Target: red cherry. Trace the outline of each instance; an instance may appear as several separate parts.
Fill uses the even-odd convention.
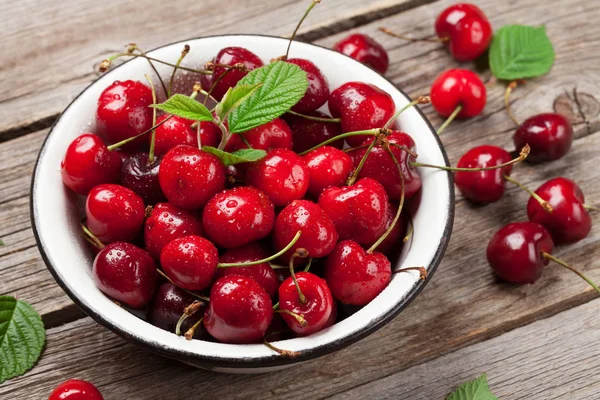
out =
[[[553,209],[552,214],[545,211],[537,200],[531,197],[527,205],[527,213],[530,221],[538,223],[545,227],[551,235],[553,240],[557,244],[563,244],[576,242],[586,237],[590,233],[592,222],[591,217],[584,206],[585,200],[583,193],[579,186],[573,181],[567,178],[559,177],[546,182],[535,191],[542,199],[547,201]]]
[[[168,282],[165,282],[157,288],[148,312],[148,319],[151,324],[170,332],[175,333],[176,326],[186,307],[192,304],[197,298],[189,293]],[[182,324],[181,331],[185,332],[189,329],[202,317],[203,313],[199,311],[187,318]],[[194,338],[199,339],[206,335],[205,329],[196,329]]]
[[[145,248],[155,259],[159,259],[163,247],[173,240],[179,238],[191,235],[196,235],[201,236],[203,233],[202,224],[199,217],[189,212],[167,203],[158,203],[152,210],[145,223],[144,232],[144,236]]]
[[[503,168],[491,170],[475,172],[469,172],[459,171],[455,173],[455,183],[463,196],[476,203],[491,203],[497,201],[503,196],[505,189],[505,182],[504,175],[509,176],[512,170],[512,164]],[[482,168],[500,165],[509,161],[513,158],[506,150],[496,146],[485,145],[476,147],[470,150],[461,157],[457,165],[460,168]]]
[[[448,118],[458,106],[463,106],[457,116],[461,118],[470,118],[476,116],[484,109],[486,102],[486,90],[485,86],[477,74],[469,70],[461,69],[452,69],[441,73],[435,80],[432,85],[430,92],[431,102],[433,106],[440,115]]]
[[[477,6],[467,3],[458,3],[447,8],[436,18],[435,28],[437,35],[440,39],[445,40],[452,57],[459,61],[471,61],[477,58],[486,51],[492,38],[493,33],[492,28],[486,16]]]
[[[327,328],[334,325],[336,323],[337,319],[338,311],[337,302],[334,300],[332,303],[332,309],[330,315],[330,316],[323,329]]]
[[[387,217],[388,199],[384,187],[378,182],[370,178],[362,178],[353,185],[344,187],[331,187],[322,192],[318,204],[334,223],[341,240],[351,239],[361,244],[373,244],[385,231]]]
[[[155,155],[162,155],[167,153],[172,148],[178,145],[185,145],[197,147],[197,133],[190,127],[191,123],[189,120],[175,116],[163,115],[157,119],[157,124],[167,118],[170,118],[155,129]],[[149,143],[151,140],[151,135],[149,135]]]
[[[98,100],[98,106],[96,115],[97,129],[98,133],[110,143],[116,143],[146,131],[152,127],[153,111],[149,106],[153,103],[151,88],[138,81],[127,80],[123,82],[116,81],[105,89],[101,94]],[[129,149],[134,149],[143,145],[147,139],[142,137],[122,147]]]
[[[334,298],[346,304],[357,305],[366,305],[384,290],[391,280],[391,265],[389,261],[383,254],[376,252],[368,253],[357,243],[351,240],[346,240],[339,243],[327,259],[325,267],[325,278]]]
[[[385,74],[389,65],[389,59],[386,50],[376,41],[372,38],[366,35],[357,33],[348,36],[335,44],[332,48],[332,50],[342,53],[368,66],[381,74]]]
[[[114,151],[110,151],[98,136],[90,133],[86,133],[81,135],[71,142],[61,163],[61,174],[64,185],[75,192],[82,195],[87,195],[94,186],[105,183],[113,183],[118,181],[122,160],[120,154]]]
[[[129,243],[121,242],[116,242],[108,245],[97,254],[93,264],[92,276],[96,285],[103,293],[117,301],[136,309],[144,308],[152,298],[156,281],[156,266],[151,256],[145,251]]]
[[[297,104],[292,107],[292,110],[299,113],[304,113],[316,110],[325,104],[329,98],[330,92],[328,81],[319,68],[312,62],[305,59],[295,58],[287,59],[287,62],[296,65],[306,72],[309,85],[306,92]]]
[[[273,201],[274,205],[279,207],[287,205],[294,200],[303,198],[307,191],[309,184],[309,172],[302,157],[290,150],[286,149],[275,149],[268,152],[267,156],[260,160],[251,164],[246,173],[246,183],[263,191]]]
[[[250,186],[224,190],[211,198],[206,205],[203,211],[203,226],[207,236],[218,246],[224,248],[231,248],[241,246],[266,237],[272,230],[275,218],[274,206],[270,199],[262,192]]]
[[[212,337],[224,343],[252,343],[259,342],[264,336],[273,318],[272,302],[269,296],[261,286],[251,278],[239,275],[231,275],[219,278],[211,288],[209,307],[205,310],[204,321],[205,327]]]
[[[549,234],[543,226],[534,222],[518,222],[506,225],[493,236],[487,248],[487,256],[489,264],[496,274],[502,279],[509,282],[519,284],[533,283],[541,276],[543,268],[550,262],[542,256],[542,252],[550,254],[555,246]]]
[[[192,210],[202,208],[213,195],[225,188],[225,168],[219,159],[215,156],[190,146],[181,145],[173,148],[163,158],[159,173],[159,179],[160,185],[169,202],[179,207]]]
[[[242,275],[254,279],[267,293],[270,297],[274,297],[280,284],[278,277],[274,270],[267,261],[266,263],[242,267],[218,268],[215,277],[218,279],[224,276],[233,275]],[[255,242],[236,248],[227,250],[220,258],[220,263],[242,263],[261,260],[270,256],[269,252],[266,247],[257,242]]]
[[[520,125],[516,131],[513,139],[516,147],[521,149],[525,144],[529,144],[532,149],[526,161],[535,163],[545,161],[549,161],[558,159],[564,156],[570,150],[573,139],[573,130],[571,124],[564,116],[554,113],[546,113],[536,115],[527,119]]]
[[[299,272],[295,274],[300,289],[305,299],[304,304],[300,300],[299,295],[293,279],[291,277],[284,281],[279,288],[279,299],[280,309],[294,313],[301,316],[306,320],[307,324],[303,326],[291,315],[281,312],[281,316],[290,329],[300,336],[306,336],[318,332],[326,327],[331,315],[334,302],[329,288],[324,280],[313,274],[308,272]]]
[[[154,162],[148,163],[149,154],[144,152],[136,152],[123,156],[123,164],[121,172],[121,184],[126,187],[132,190],[141,197],[146,205],[152,205],[160,202],[167,201],[160,187],[158,176],[161,158],[155,158]]]
[[[174,283],[181,288],[196,291],[203,290],[211,284],[219,261],[219,256],[216,247],[208,240],[198,236],[192,235],[176,239],[166,245],[162,250],[160,256],[160,262],[162,267],[165,272]]]
[[[257,55],[242,47],[227,47],[220,50],[212,61],[213,63],[218,64],[232,66],[238,63],[244,64],[249,71],[263,66],[263,62]],[[212,92],[212,96],[220,101],[228,89],[235,86],[237,82],[247,75],[247,72],[240,71],[235,69],[229,71],[216,85]],[[202,75],[201,82],[204,89],[208,91],[217,79],[226,72],[226,68],[217,65],[211,75]]]
[[[365,130],[383,127],[394,114],[395,110],[395,105],[391,96],[384,91],[373,85],[360,82],[348,82],[338,88],[331,93],[328,104],[332,117],[341,117],[341,126],[343,132],[348,132]],[[369,136],[358,135],[346,138],[347,143],[352,147],[358,146]]]
[[[292,132],[286,122],[279,118],[277,118],[272,121],[241,134],[234,134],[228,142],[225,149],[226,151],[231,152],[242,149],[247,149],[248,147],[243,141],[240,135],[247,141],[251,148],[255,149],[268,150],[279,148],[292,149]]]
[[[293,139],[293,150],[298,153],[303,152],[325,141],[342,133],[340,123],[332,122],[324,122],[309,120],[309,119],[291,114],[286,114],[285,118],[291,130]],[[306,115],[321,118],[330,118],[328,115],[319,111],[313,111],[304,114]],[[344,140],[340,139],[328,145],[339,149],[343,148]]]
[[[342,151],[333,147],[328,146],[324,146],[310,152],[303,156],[308,169],[310,178],[308,192],[313,197],[318,198],[322,191],[331,186],[342,186],[346,181],[353,168],[353,162],[349,155]]]
[[[88,228],[101,242],[108,243],[118,241],[133,241],[141,230],[144,222],[144,215],[145,211],[144,204],[141,198],[131,190],[123,186],[112,184],[104,184],[97,186],[91,190],[87,198],[86,205],[86,223]]]
[[[89,382],[83,380],[71,379],[58,385],[51,393],[48,400],[104,400],[103,396],[95,386]]]
[[[395,254],[400,254],[403,244],[403,240],[407,233],[408,221],[407,213],[405,213],[404,208],[399,220],[390,233],[378,247],[376,250],[384,255]],[[385,230],[389,229],[395,217],[398,207],[399,206],[393,203],[389,203]],[[374,242],[364,246],[369,248]]]

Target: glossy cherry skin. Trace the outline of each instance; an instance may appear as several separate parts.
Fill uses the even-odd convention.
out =
[[[555,246],[548,231],[541,225],[534,222],[518,222],[509,224],[500,229],[491,239],[487,248],[487,257],[489,265],[500,278],[508,282],[519,284],[532,284],[541,276],[543,269],[550,261],[542,256],[542,252],[550,254]]]
[[[154,162],[148,163],[148,153],[144,152],[136,152],[123,156],[123,162],[120,181],[122,185],[132,190],[141,197],[145,205],[152,205],[157,203],[167,201],[160,187],[158,176],[161,158],[155,158]]]
[[[212,337],[223,343],[236,343],[240,344],[261,342],[273,318],[273,312],[271,298],[259,284],[251,278],[239,275],[228,275],[217,280],[211,288],[209,307],[205,310],[204,321],[205,327]]]
[[[341,240],[350,239],[365,245],[375,242],[385,231],[387,219],[388,197],[383,186],[372,178],[362,178],[352,185],[343,187],[331,187],[322,192],[319,198],[318,204],[334,223]]]
[[[216,279],[230,275],[239,275],[246,276],[255,280],[267,293],[272,298],[276,295],[280,283],[277,274],[267,261],[265,263],[243,267],[218,268],[215,277]],[[271,255],[265,246],[257,242],[253,242],[243,246],[227,250],[220,258],[220,263],[242,263],[261,260]]]
[[[165,282],[157,288],[148,311],[148,321],[153,325],[170,332],[175,333],[177,322],[183,314],[186,307],[190,305],[198,299],[189,293],[168,282]],[[181,331],[185,332],[189,329],[204,315],[201,309],[193,315],[187,318],[182,324]],[[203,328],[199,327],[195,330],[194,338],[199,339],[206,334]]]
[[[273,228],[275,217],[274,205],[268,197],[261,191],[249,186],[244,186],[222,191],[211,198],[204,208],[202,218],[203,226],[207,236],[218,246],[222,248],[235,248],[259,240],[267,236]]]
[[[310,178],[308,193],[315,198],[318,198],[322,191],[331,186],[343,186],[353,169],[353,162],[349,155],[342,151],[333,147],[327,146],[323,146],[306,154],[303,157],[308,168]]]
[[[97,287],[105,294],[115,300],[136,309],[144,308],[152,299],[157,277],[156,266],[151,256],[145,251],[129,243],[123,242],[116,242],[108,245],[97,254],[93,264],[92,277]]]
[[[145,248],[155,259],[159,259],[163,247],[173,240],[179,238],[191,235],[203,236],[202,224],[199,216],[168,203],[160,203],[154,206],[145,222],[144,231],[144,236]]]
[[[455,183],[461,193],[468,199],[474,202],[483,204],[490,203],[497,201],[503,196],[505,189],[505,175],[509,176],[512,170],[512,166],[507,166],[503,168],[485,171],[473,172],[467,172],[463,171],[455,172]],[[457,164],[458,168],[481,168],[499,165],[507,162],[512,159],[511,155],[505,150],[496,146],[483,145],[474,148],[470,150],[462,156]]]
[[[242,149],[246,149],[249,147],[242,141],[241,134],[253,149],[268,150],[277,148],[292,149],[293,145],[292,138],[292,133],[287,123],[279,117],[272,121],[260,126],[239,134],[234,134],[228,142],[225,149],[226,151],[231,152]]]
[[[215,64],[227,65],[231,66],[240,63],[244,64],[249,71],[263,66],[263,62],[257,55],[246,49],[241,47],[227,47],[220,50],[212,61]],[[212,92],[212,96],[220,101],[228,89],[235,86],[237,82],[247,75],[247,72],[236,70],[231,70],[218,82]],[[202,75],[201,81],[203,87],[207,92],[211,88],[213,84],[220,76],[226,72],[225,67],[215,67],[212,75]]]
[[[387,52],[379,43],[369,36],[360,33],[356,33],[348,36],[335,44],[332,48],[332,50],[342,53],[366,65],[381,74],[385,74],[389,65],[389,60]]]
[[[338,88],[331,93],[328,104],[332,116],[341,118],[341,125],[343,133],[383,127],[394,114],[395,110],[395,105],[391,96],[384,91],[373,85],[360,82],[348,82]],[[352,147],[359,146],[368,136],[361,135],[346,137],[346,142]]]
[[[387,255],[394,254],[398,254],[404,244],[403,240],[407,233],[408,223],[407,211],[403,211],[397,223],[389,234],[377,248],[377,252]],[[389,229],[395,217],[399,205],[390,202],[388,206],[386,225],[385,230]],[[364,246],[369,248],[374,242]]]
[[[156,128],[155,133],[155,155],[161,155],[165,154],[172,148],[178,145],[186,145],[194,147],[198,147],[197,130],[190,127],[195,122],[176,116],[171,116],[168,120]],[[200,138],[203,146],[217,146],[221,138],[221,131],[213,122],[203,121],[200,124]],[[157,124],[170,116],[164,115],[157,119]],[[149,144],[151,139],[151,135],[149,135]]]
[[[555,244],[564,244],[576,242],[583,239],[589,234],[592,224],[592,220],[588,212],[584,206],[585,200],[583,193],[579,186],[573,181],[567,178],[559,177],[546,182],[534,192],[551,205],[553,212],[549,213],[542,209],[541,205],[531,196],[527,205],[527,212],[529,220],[540,224],[546,228],[551,235]]]
[[[522,123],[516,131],[513,139],[517,149],[521,149],[525,144],[529,144],[531,148],[530,153],[526,160],[533,163],[555,160],[561,158],[570,150],[573,139],[573,130],[571,124],[564,116],[554,113],[542,113],[529,118]]]
[[[104,400],[104,398],[96,387],[89,382],[83,380],[71,379],[60,384],[53,390],[48,399],[49,400]]]
[[[325,267],[325,278],[334,298],[345,304],[362,306],[367,304],[386,288],[390,281],[392,272],[390,261],[380,252],[368,253],[356,242],[349,240],[339,242],[327,259]]]
[[[103,184],[96,187],[90,191],[86,203],[86,224],[89,230],[102,242],[106,244],[117,241],[133,241],[140,231],[144,222],[144,214],[145,210],[143,200],[131,190],[123,186],[112,184]]]
[[[493,34],[492,28],[486,16],[477,6],[467,3],[458,3],[447,8],[436,18],[435,29],[438,37],[445,40],[449,50],[453,58],[459,61],[471,61],[477,58],[486,51],[491,41]]]
[[[96,114],[97,130],[100,136],[104,137],[110,143],[116,143],[141,133],[151,128],[153,115],[152,108],[148,107],[152,104],[152,93],[149,87],[138,81],[127,80],[122,82],[116,81],[105,89],[100,95]],[[129,149],[134,149],[146,143],[147,138],[142,137],[122,147]]]
[[[280,309],[290,311],[303,317],[307,322],[306,326],[302,326],[294,317],[283,312],[281,316],[290,329],[300,336],[306,336],[318,332],[326,327],[332,313],[334,301],[331,292],[326,283],[323,279],[309,272],[299,272],[295,274],[300,289],[306,300],[304,304],[300,302],[299,295],[293,280],[291,277],[285,280],[279,288],[279,297]]]
[[[175,239],[163,247],[160,256],[160,263],[164,271],[175,284],[181,288],[196,291],[201,291],[210,285],[213,279],[219,260],[218,251],[212,242],[199,236],[191,235]]]
[[[94,186],[105,183],[114,183],[118,181],[122,162],[121,155],[114,151],[110,151],[98,136],[90,133],[85,133],[76,138],[68,147],[61,165],[61,174],[64,185],[75,192],[81,195],[87,195]]]
[[[329,98],[330,92],[328,81],[321,71],[313,62],[306,59],[292,58],[286,61],[297,66],[306,72],[309,84],[305,94],[292,108],[293,111],[300,113],[304,113],[316,110],[325,104]]]
[[[303,158],[292,151],[287,149],[275,149],[268,152],[267,156],[260,160],[251,164],[246,173],[246,183],[257,188],[265,193],[272,201],[275,206],[279,207],[287,205],[294,200],[303,198],[307,191],[309,186],[309,172]]]
[[[162,190],[169,202],[179,207],[190,210],[199,209],[216,193],[224,189],[225,183],[225,168],[217,157],[193,147],[184,145],[179,145],[170,150],[163,158],[159,172],[159,182]]]
[[[324,122],[309,120],[309,119],[291,114],[286,114],[285,119],[289,126],[292,133],[293,148],[294,152],[300,153],[310,149],[315,146],[320,144],[329,139],[342,134],[341,123],[331,122]],[[322,118],[332,118],[319,110],[305,113],[305,115]],[[329,146],[342,149],[344,143],[344,139],[340,139],[329,144]]]
[[[460,118],[471,118],[481,113],[485,106],[486,102],[486,90],[485,86],[477,74],[469,70],[461,69],[452,69],[441,73],[435,80],[432,85],[430,92],[431,102],[436,111],[442,116],[447,117],[460,105],[463,107],[457,116]]]

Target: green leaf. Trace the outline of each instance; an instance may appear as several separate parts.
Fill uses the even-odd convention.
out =
[[[248,85],[244,84],[240,85],[236,85],[234,88],[230,88],[226,93],[221,102],[217,104],[216,108],[216,112],[220,119],[223,120],[235,109],[240,106],[243,102],[253,94],[258,88],[262,86],[262,82],[254,85]]]
[[[211,113],[204,105],[189,97],[181,94],[175,94],[169,98],[164,103],[151,105],[150,107],[156,108],[170,114],[195,121],[213,121],[214,119]]]
[[[27,303],[8,296],[0,296],[0,384],[7,380],[25,373],[37,362],[45,343],[45,331],[43,323],[38,313]]]
[[[489,388],[487,381],[487,375],[484,373],[474,380],[462,384],[452,393],[447,396],[446,400],[498,400],[496,396],[493,395]]]
[[[497,31],[492,41],[489,53],[490,66],[493,74],[497,79],[512,80],[530,78],[540,76],[549,72],[554,62],[555,56],[553,46],[546,34],[545,26],[537,27],[518,25],[506,25]]]
[[[210,146],[203,146],[202,150],[215,155],[222,161],[225,166],[233,165],[248,162],[252,162],[257,161],[265,157],[267,153],[263,150],[253,149],[243,149],[230,153],[224,151]]]
[[[249,72],[243,79],[239,81],[237,85],[254,85],[260,83],[264,84],[257,91],[230,114],[228,120],[230,132],[235,133],[243,132],[269,122],[285,113],[303,97],[309,84],[306,73],[296,65],[280,61],[278,61]]]

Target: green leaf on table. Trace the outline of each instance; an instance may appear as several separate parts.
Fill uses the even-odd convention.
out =
[[[45,343],[45,331],[43,323],[38,313],[27,303],[8,296],[0,296],[0,384],[9,379],[23,374],[34,366],[39,358]]]
[[[232,111],[238,107],[255,92],[258,88],[262,86],[262,82],[254,85],[241,84],[229,89],[226,93],[221,102],[216,105],[216,112],[220,119],[224,120]]]
[[[553,47],[547,35],[545,26],[537,27],[518,25],[506,25],[495,33],[489,52],[489,60],[491,69],[494,76],[499,79],[511,80],[531,78],[543,75],[549,72],[555,60],[555,55]]]
[[[226,166],[249,162],[257,161],[265,157],[267,153],[263,150],[253,149],[242,149],[231,153],[209,146],[203,146],[202,150],[212,154],[218,157],[223,163]]]
[[[461,384],[455,391],[447,396],[445,400],[498,400],[497,397],[493,395],[489,388],[487,381],[487,375],[484,373],[474,380]]]
[[[299,101],[304,95],[308,86],[307,74],[296,65],[281,61],[277,61],[249,72],[243,79],[238,82],[238,86],[245,85],[255,85],[259,83],[263,84],[256,92],[231,113],[228,119],[230,133],[241,133],[269,122],[285,113]]]
[[[175,94],[162,103],[149,106],[158,109],[170,114],[195,121],[213,121],[214,119],[210,111],[201,103],[187,96],[180,94]]]

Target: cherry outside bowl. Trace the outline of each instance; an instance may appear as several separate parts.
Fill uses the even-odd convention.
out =
[[[145,59],[137,58],[115,67],[88,86],[67,108],[53,126],[41,149],[33,175],[31,191],[31,214],[36,240],[44,261],[55,279],[76,304],[95,320],[131,342],[170,358],[199,367],[225,372],[240,373],[260,373],[283,368],[339,350],[374,332],[392,319],[416,297],[426,282],[420,281],[416,272],[396,274],[387,288],[374,300],[356,313],[331,327],[308,337],[296,338],[275,343],[278,347],[301,352],[301,356],[293,359],[282,357],[261,344],[247,345],[233,345],[194,340],[190,341],[155,327],[117,305],[97,289],[91,277],[93,255],[80,234],[80,206],[84,199],[65,188],[61,182],[60,163],[70,142],[84,132],[95,132],[95,111],[98,98],[103,89],[116,80],[136,79],[145,82],[144,73],[156,78]],[[441,260],[450,237],[454,214],[454,191],[451,173],[429,169],[421,169],[422,195],[420,206],[414,218],[414,233],[409,246],[405,246],[398,258],[391,260],[395,269],[410,266],[425,266],[429,272],[429,280]],[[254,35],[225,35],[194,39],[166,45],[150,52],[151,56],[165,60],[177,60],[185,42],[192,47],[183,63],[187,67],[199,67],[225,46],[244,46],[266,61],[285,53],[288,41],[282,38]],[[309,59],[317,65],[328,79],[332,90],[349,81],[361,81],[374,84],[392,95],[398,109],[410,101],[408,97],[382,76],[347,56],[316,45],[294,42],[290,55]],[[420,162],[448,165],[447,156],[436,133],[424,115],[415,107],[404,112],[399,119],[401,129],[411,134],[417,145]],[[156,64],[163,78],[171,75],[170,67]],[[180,76],[192,75],[179,70]],[[199,79],[189,76],[189,83]]]

